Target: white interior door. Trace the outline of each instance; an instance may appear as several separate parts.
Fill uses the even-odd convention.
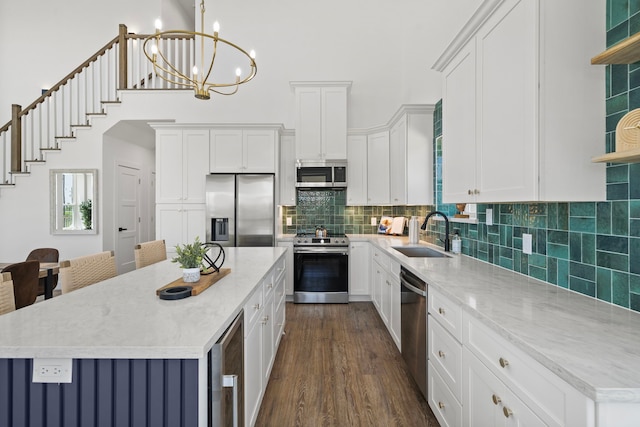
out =
[[[116,246],[115,251],[118,275],[135,269],[134,247],[139,241],[140,202],[139,198],[140,190],[140,170],[132,167],[118,165],[117,174],[117,192],[116,196],[117,204],[116,225],[117,229]]]

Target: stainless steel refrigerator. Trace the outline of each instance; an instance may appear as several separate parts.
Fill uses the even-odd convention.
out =
[[[217,242],[223,246],[274,246],[275,240],[275,211],[274,188],[274,174],[212,174],[207,176],[205,191],[206,195],[207,241]]]

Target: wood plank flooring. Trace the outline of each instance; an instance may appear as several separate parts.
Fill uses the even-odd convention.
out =
[[[300,304],[286,303],[286,334],[282,339],[257,420],[256,426],[286,427],[291,426],[412,426],[438,427],[439,424],[413,381],[397,348],[371,302],[344,304]]]

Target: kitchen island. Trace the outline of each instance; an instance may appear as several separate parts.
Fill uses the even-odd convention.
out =
[[[399,236],[349,235],[351,241],[367,241],[406,268],[427,282],[430,291],[436,292],[454,303],[469,321],[464,325],[479,324],[487,328],[506,343],[527,355],[588,399],[585,410],[592,411],[583,425],[614,426],[635,424],[640,416],[640,342],[637,338],[640,330],[640,313],[628,310],[467,256],[451,254],[451,258],[424,258],[408,257],[395,250],[392,246],[407,246],[408,238]],[[474,337],[465,330],[463,346]],[[421,242],[423,246],[437,247]]]
[[[167,260],[10,313],[0,317],[0,426],[52,426],[95,425],[102,426],[137,425],[207,426],[207,354],[263,282],[274,275],[274,264],[284,265],[285,248],[227,248],[225,266],[232,272],[199,295],[173,301],[161,300],[155,295],[157,289],[181,277],[181,271],[178,265]],[[31,382],[33,358],[73,359],[73,379],[71,384],[44,384]]]

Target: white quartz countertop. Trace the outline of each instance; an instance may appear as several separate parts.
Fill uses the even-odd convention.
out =
[[[629,310],[463,255],[454,255],[450,258],[408,258],[390,247],[409,244],[406,237],[363,235],[349,235],[351,241],[370,241],[426,281],[429,286],[462,306],[465,311],[481,321],[588,397],[597,402],[640,402],[640,313]]]
[[[286,248],[267,247],[263,248],[225,248],[226,260],[223,267],[232,269],[229,274],[200,294],[180,300],[161,300],[155,295],[157,289],[181,277],[182,272],[178,265],[168,260],[137,270],[116,277],[0,316],[0,358],[174,358],[185,359],[202,358],[236,317],[255,288],[270,271],[275,262],[286,254]]]

